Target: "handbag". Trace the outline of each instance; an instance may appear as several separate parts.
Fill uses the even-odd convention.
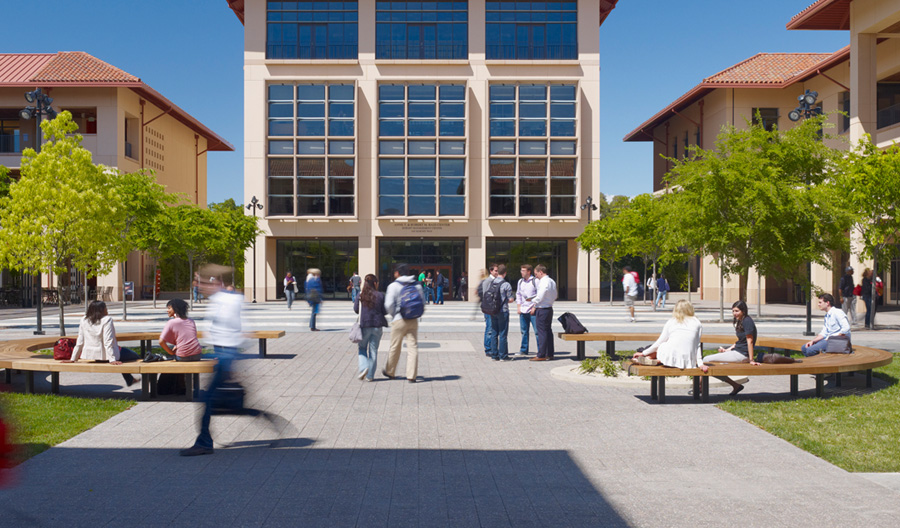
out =
[[[852,346],[849,337],[845,336],[832,336],[827,339],[825,353],[831,353],[852,354]]]
[[[64,360],[66,361],[70,360],[76,344],[76,340],[71,338],[60,338],[53,348],[53,354],[54,360]]]
[[[362,340],[362,331],[360,325],[360,318],[358,317],[357,321],[353,323],[350,329],[349,334],[349,339],[352,343],[359,344]]]

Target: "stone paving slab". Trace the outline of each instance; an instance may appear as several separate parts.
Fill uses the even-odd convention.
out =
[[[862,476],[844,471],[710,405],[697,404],[685,391],[672,391],[667,406],[649,403],[648,390],[575,384],[551,378],[551,369],[574,361],[574,344],[557,341],[557,361],[495,363],[481,354],[481,333],[422,333],[418,384],[380,378],[371,384],[356,380],[356,350],[342,332],[300,333],[270,342],[271,359],[250,359],[240,363],[249,405],[278,414],[291,423],[274,432],[265,421],[244,417],[213,417],[216,455],[184,459],[176,452],[194,441],[199,403],[144,402],[24,463],[19,486],[0,492],[0,526],[419,526],[888,526],[895,526],[900,510],[900,494]],[[120,375],[101,380],[74,374],[61,377],[63,393],[101,393],[122,383]],[[787,394],[787,380],[752,378],[741,397],[778,398]],[[711,401],[722,401],[728,389],[714,390]],[[267,447],[279,435],[286,439],[282,448]],[[379,371],[388,353],[384,342],[380,350]],[[397,369],[405,370],[405,353]]]

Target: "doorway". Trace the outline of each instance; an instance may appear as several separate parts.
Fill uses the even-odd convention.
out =
[[[398,263],[406,263],[417,277],[421,271],[431,271],[434,277],[439,270],[447,280],[448,284],[444,291],[444,301],[452,300],[458,289],[459,280],[466,269],[466,241],[462,239],[378,239],[378,277],[380,286],[385,289],[393,280],[393,266]]]

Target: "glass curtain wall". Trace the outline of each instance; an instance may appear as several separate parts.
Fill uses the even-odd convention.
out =
[[[561,60],[578,58],[577,39],[577,1],[550,0],[539,2],[522,1],[504,2],[486,2],[486,59],[513,60]]]
[[[467,37],[467,2],[405,2],[377,1],[376,6],[376,59],[468,59]]]
[[[267,1],[267,35],[266,58],[271,59],[356,59],[358,55],[358,2],[295,2]]]
[[[567,300],[568,276],[567,241],[563,240],[488,239],[487,244],[487,263],[507,264],[507,281],[511,283],[514,289],[520,278],[520,266],[525,263],[534,266],[541,264],[547,267],[550,277],[556,281],[559,294],[559,300]]]
[[[456,293],[462,271],[466,271],[466,240],[438,239],[421,239],[417,240],[401,239],[379,239],[378,244],[378,276],[380,288],[383,292],[393,280],[393,266],[397,263],[407,263],[416,274],[421,271],[434,271],[441,269],[443,275],[451,281],[452,291]]]
[[[348,282],[354,271],[360,271],[361,275],[366,275],[362,270],[358,270],[358,239],[332,239],[328,240],[276,240],[276,299],[284,299],[283,280],[288,270],[298,279],[299,292],[298,297],[303,299],[306,275],[306,271],[311,268],[321,269],[325,299],[350,299],[350,294],[346,289]]]

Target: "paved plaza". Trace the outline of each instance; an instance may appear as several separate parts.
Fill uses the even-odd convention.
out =
[[[213,417],[214,456],[179,458],[178,450],[194,442],[198,404],[170,401],[144,402],[22,464],[19,486],[0,492],[0,526],[540,526],[896,526],[900,513],[900,494],[892,477],[869,477],[848,473],[713,406],[696,402],[683,390],[672,391],[665,406],[649,402],[648,389],[572,383],[552,378],[551,369],[574,362],[574,344],[557,341],[557,361],[496,363],[482,355],[482,315],[463,303],[429,307],[422,322],[418,384],[378,377],[373,384],[356,380],[356,348],[346,339],[346,330],[355,318],[348,302],[326,303],[315,334],[305,330],[308,312],[300,302],[291,313],[275,302],[246,308],[246,329],[284,328],[289,335],[269,343],[269,359],[250,358],[239,363],[251,406],[279,414],[291,424],[278,432],[250,417]],[[573,311],[591,331],[656,332],[669,315],[639,307],[638,323],[626,323],[622,305],[559,303],[556,312]],[[134,392],[121,387],[121,376],[63,374],[62,394],[128,396]],[[760,334],[800,337],[805,326],[802,307],[763,307]],[[118,331],[160,329],[165,318],[162,302],[155,311],[145,302],[129,306],[129,322],[116,321]],[[888,330],[855,332],[853,341],[896,351],[900,314],[878,315]],[[787,380],[752,378],[741,398],[781,398],[788,394]],[[8,311],[0,322],[3,338],[25,337],[33,332],[33,320]],[[700,303],[705,333],[730,333],[730,324],[710,323],[719,313],[712,303]],[[379,351],[379,372],[387,356],[387,332]],[[812,395],[812,380],[801,379],[802,396]],[[727,389],[713,389],[712,403],[724,401]],[[509,337],[513,352],[520,336],[514,323]],[[49,392],[49,380],[38,375],[37,390]],[[78,321],[74,312],[67,325],[73,334]],[[55,315],[44,319],[55,334]],[[14,376],[14,387],[21,389],[23,376]],[[822,319],[817,313],[812,326],[818,331]],[[602,344],[587,347],[595,355]],[[397,371],[405,372],[405,354]]]

